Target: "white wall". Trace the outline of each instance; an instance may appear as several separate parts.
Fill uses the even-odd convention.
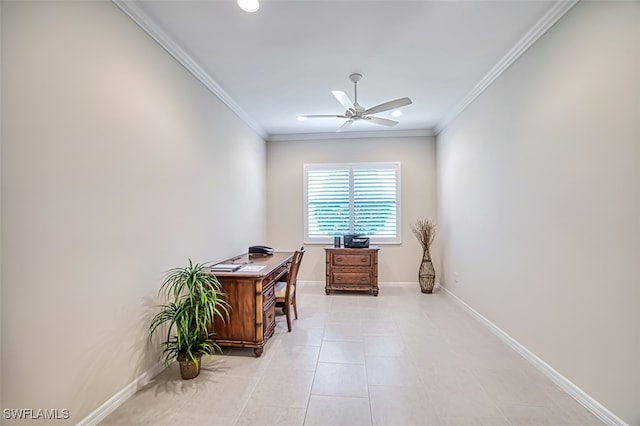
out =
[[[640,252],[640,2],[580,2],[509,69],[454,122],[438,138],[439,213],[441,225],[441,253],[446,287],[604,406],[631,425],[640,425],[640,292],[638,268]]]
[[[2,155],[1,143],[2,135],[2,102],[0,102],[0,224],[2,221],[2,199],[1,195]],[[0,408],[4,407],[2,396],[2,352],[3,354],[2,345],[2,316],[0,311]],[[0,306],[2,306],[2,260],[2,230],[0,225]],[[0,2],[0,47],[2,44],[2,2]],[[2,68],[2,56],[0,52],[0,71]],[[2,93],[2,80],[0,75],[0,93]],[[1,53],[1,47],[0,48]]]
[[[421,249],[410,227],[417,219],[428,217],[436,221],[436,199],[435,138],[420,137],[377,138],[325,140],[273,141],[267,142],[267,198],[268,202],[267,217],[268,243],[277,249],[292,250],[303,245],[304,233],[303,165],[307,163],[333,163],[401,161],[401,198],[402,206],[401,219],[402,245],[380,245],[379,260],[379,282],[416,282],[421,255]],[[325,260],[324,245],[306,245],[307,250],[299,274],[301,281],[325,281]],[[434,244],[434,262],[438,259],[437,244]]]
[[[2,408],[54,408],[70,410],[71,418],[58,424],[75,424],[158,362],[158,349],[147,347],[147,327],[154,308],[163,270],[186,264],[188,256],[197,262],[219,260],[245,250],[251,242],[266,239],[266,149],[263,141],[128,18],[111,2],[2,2],[2,10],[2,330]]]

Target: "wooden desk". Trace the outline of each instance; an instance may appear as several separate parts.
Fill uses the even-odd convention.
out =
[[[214,321],[213,330],[216,336],[215,340],[220,346],[241,347],[253,348],[256,356],[260,356],[267,341],[273,334],[275,329],[275,283],[281,279],[285,279],[287,271],[287,264],[292,260],[293,252],[276,252],[269,256],[244,254],[218,263],[235,263],[243,265],[264,266],[260,271],[252,272],[244,272],[239,270],[234,272],[215,272],[231,306],[229,318],[226,323],[216,317]]]
[[[326,274],[325,291],[328,296],[332,290],[342,290],[371,292],[375,296],[379,294],[378,281],[378,246],[372,246],[368,248],[341,248],[330,246],[325,247],[326,257]]]

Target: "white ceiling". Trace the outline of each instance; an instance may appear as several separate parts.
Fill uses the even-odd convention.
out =
[[[297,121],[298,114],[344,114],[344,109],[332,95],[331,90],[343,90],[353,99],[353,86],[348,76],[356,71],[364,76],[358,86],[358,101],[366,108],[404,96],[411,97],[413,104],[403,108],[400,123],[391,129],[407,134],[437,132],[574,4],[575,0],[544,0],[392,1],[262,0],[258,13],[248,13],[241,10],[234,0],[200,1],[174,0],[151,1],[113,1],[199,78],[255,130],[267,139],[285,139],[320,133],[333,136],[344,120],[336,118]],[[382,132],[389,135],[389,128],[370,123],[356,122],[347,132],[336,134],[344,137],[355,132]],[[387,111],[377,116],[391,118]]]

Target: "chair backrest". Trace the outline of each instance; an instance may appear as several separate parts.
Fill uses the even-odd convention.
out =
[[[295,288],[297,281],[297,276],[298,272],[305,250],[304,246],[295,252],[293,256],[290,264],[288,278],[285,295],[285,300],[290,300],[291,292],[295,292]]]

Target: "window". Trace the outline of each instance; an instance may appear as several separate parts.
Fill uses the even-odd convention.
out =
[[[333,243],[333,236],[342,236],[346,234],[357,234],[370,237],[370,243],[400,243],[400,163],[387,163],[321,164],[308,164],[304,166],[305,210],[305,243]]]

